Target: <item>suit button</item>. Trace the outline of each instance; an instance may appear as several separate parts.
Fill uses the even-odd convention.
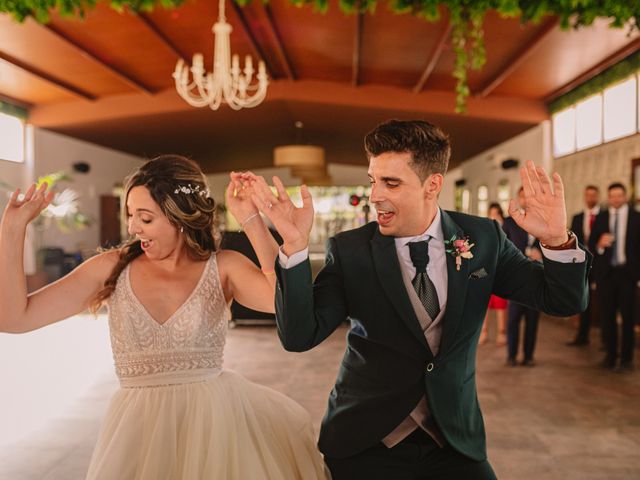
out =
[[[427,364],[426,370],[427,372],[431,372],[434,368],[434,364],[431,362]]]

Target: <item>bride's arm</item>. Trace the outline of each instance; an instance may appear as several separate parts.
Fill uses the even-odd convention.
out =
[[[243,305],[255,310],[274,313],[275,309],[274,302],[276,281],[274,267],[279,248],[277,243],[250,198],[253,192],[252,183],[258,178],[250,173],[239,174],[232,172],[230,184],[227,189],[226,196],[227,205],[233,215],[241,225],[251,244],[258,258],[260,270],[243,255],[233,251],[222,251],[218,258],[220,266],[226,274],[227,282],[230,295]]]
[[[34,185],[28,190],[23,200],[19,200],[19,191],[14,192],[4,213],[0,225],[0,332],[11,333],[22,333],[34,330],[81,312],[87,308],[92,298],[102,286],[117,258],[117,253],[113,252],[96,257],[86,262],[65,277],[27,296],[26,281],[23,265],[25,234],[27,224],[35,218],[50,202],[52,194],[46,194],[46,184],[36,190]]]

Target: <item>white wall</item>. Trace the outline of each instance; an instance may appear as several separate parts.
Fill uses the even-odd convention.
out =
[[[83,230],[62,234],[55,226],[46,230],[43,237],[43,244],[47,246],[57,246],[67,251],[94,250],[99,244],[99,231],[100,195],[111,194],[115,185],[122,183],[123,179],[140,165],[142,160],[138,157],[41,129],[36,128],[34,138],[35,177],[62,170],[73,175],[73,182],[60,184],[60,188],[68,186],[79,194],[80,211],[90,216],[93,220],[93,225]],[[84,162],[90,165],[90,172],[86,174],[73,172],[72,165],[77,162]]]
[[[583,207],[583,190],[586,185],[591,184],[598,186],[601,192],[601,201],[606,203],[606,194],[608,185],[614,182],[621,182],[629,188],[631,184],[631,161],[640,157],[640,134],[631,136],[560,158],[555,160],[555,167],[562,177],[564,181],[568,212],[570,216],[580,211]]]
[[[542,165],[549,171],[552,165],[549,121],[545,121],[539,125],[517,136],[463,162],[456,170],[455,174],[457,178],[466,180],[465,188],[469,189],[471,193],[471,208],[470,213],[477,214],[477,191],[479,186],[486,185],[489,189],[489,202],[497,201],[497,190],[499,183],[503,180],[508,180],[512,199],[521,185],[518,168],[503,170],[500,165],[502,161],[508,158],[519,159],[521,167],[528,160],[532,160],[538,165]],[[451,184],[447,182],[446,199],[452,198]],[[454,182],[453,176],[450,171],[449,182]]]

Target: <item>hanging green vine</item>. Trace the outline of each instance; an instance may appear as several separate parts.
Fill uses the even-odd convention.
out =
[[[467,78],[469,69],[481,70],[486,61],[486,53],[484,45],[483,21],[487,12],[492,9],[505,17],[519,17],[523,23],[537,21],[546,15],[559,16],[561,27],[565,29],[591,25],[598,18],[608,19],[612,28],[627,28],[631,31],[640,29],[640,0],[386,0],[391,10],[399,14],[408,13],[422,17],[429,21],[440,20],[440,7],[448,8],[452,30],[452,45],[455,55],[453,75],[456,80],[456,111],[460,113],[466,111],[466,100],[470,93]],[[55,10],[64,15],[83,17],[87,9],[95,7],[97,0],[0,0],[0,12],[9,13],[20,22],[31,16],[40,22],[48,22],[50,11]],[[117,10],[150,11],[158,5],[168,8],[180,6],[186,0],[110,0],[110,6]],[[344,13],[365,12],[374,13],[377,4],[385,0],[339,0],[339,7]],[[311,4],[317,11],[326,12],[329,7],[329,0],[289,0],[292,4],[300,6]],[[243,6],[252,0],[233,0]]]

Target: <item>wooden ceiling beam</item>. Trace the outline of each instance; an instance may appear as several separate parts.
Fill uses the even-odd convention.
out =
[[[430,57],[427,65],[416,85],[414,86],[413,91],[414,93],[418,93],[422,91],[427,81],[434,69],[440,59],[450,35],[452,27],[451,22],[447,20],[446,24]]]
[[[554,17],[550,19],[537,31],[535,36],[530,41],[517,51],[515,55],[504,64],[503,68],[476,93],[474,95],[484,99],[499,86],[512,73],[526,61],[552,32],[554,32],[559,24],[559,17]]]
[[[409,90],[395,87],[372,85],[363,85],[356,89],[346,83],[303,80],[293,82],[284,79],[272,81],[266,102],[279,101],[313,103],[320,105],[334,105],[349,108],[368,108],[385,109],[391,112],[408,112],[413,115],[434,113],[455,116],[454,111],[456,99],[455,92],[428,90],[417,96]],[[35,125],[47,128],[55,128],[70,124],[88,123],[112,119],[161,114],[185,111],[193,109],[177,95],[174,88],[168,88],[152,96],[136,93],[104,97],[94,104],[83,102],[69,102],[36,106],[30,113],[30,120]],[[548,112],[543,102],[524,98],[504,97],[493,95],[485,99],[469,98],[467,117],[536,124],[549,118]]]
[[[274,70],[272,66],[267,59],[262,48],[259,44],[247,21],[242,8],[235,1],[231,1],[230,3],[234,10],[246,35],[249,39],[252,46],[258,57],[264,62],[268,75],[273,79],[275,79]]]
[[[355,26],[353,44],[352,67],[352,86],[357,87],[360,83],[360,76],[361,58],[362,46],[363,30],[364,16],[363,12],[359,11],[356,16],[355,21]]]
[[[42,27],[47,29],[54,35],[84,57],[87,58],[100,65],[126,84],[136,90],[149,94],[155,93],[154,90],[117,68],[107,62],[94,53],[78,43],[52,24],[43,24]]]
[[[98,97],[95,95],[71,84],[37,68],[12,56],[0,51],[0,60],[3,60],[8,63],[59,88],[69,93],[87,100],[95,101]]]
[[[579,86],[625,58],[640,49],[640,38],[637,38],[593,67],[588,70],[570,82],[561,87],[550,94],[543,99],[544,103],[549,103],[568,92]]]
[[[161,31],[149,17],[149,16],[144,13],[140,12],[136,15],[142,23],[146,26],[148,30],[154,34],[164,45],[180,59],[186,62],[188,57],[168,36]]]
[[[267,19],[267,25],[276,42],[276,49],[283,67],[289,80],[296,80],[296,75],[289,57],[286,52],[280,33],[276,26],[271,7],[267,3],[263,3],[263,9],[265,12]]]

